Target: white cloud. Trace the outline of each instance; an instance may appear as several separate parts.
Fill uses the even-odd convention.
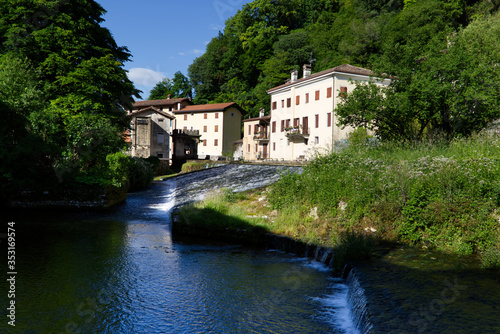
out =
[[[155,71],[150,69],[142,68],[131,68],[128,73],[128,78],[137,86],[141,86],[152,87],[162,80],[166,77],[162,72]]]
[[[182,52],[181,52],[177,54],[180,54],[178,55],[184,56],[186,54]]]
[[[206,51],[198,49],[195,49],[191,51],[192,53],[196,55],[200,55],[204,53]]]

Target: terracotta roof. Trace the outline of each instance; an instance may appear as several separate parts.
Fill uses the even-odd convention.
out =
[[[189,113],[203,112],[210,111],[224,111],[231,107],[234,107],[238,109],[243,113],[245,113],[243,109],[240,107],[235,102],[231,102],[229,103],[208,104],[202,105],[190,105],[185,107],[180,110],[178,110],[172,111],[176,114]]]
[[[294,82],[288,82],[282,85],[272,88],[267,91],[269,93],[275,90],[300,83],[324,75],[336,72],[361,75],[370,76],[375,74],[372,71],[364,68],[354,66],[347,64],[342,65],[313,74],[306,78],[301,78]]]
[[[270,120],[271,118],[271,116],[267,115],[269,116],[259,117],[252,118],[246,119],[244,119],[243,122],[253,121],[260,120]]]
[[[151,110],[164,116],[171,119],[175,119],[175,115],[170,112],[161,110],[152,106],[148,106],[148,107],[135,111],[129,114],[129,116],[135,116],[141,113]]]
[[[176,103],[187,102],[192,105],[192,101],[187,98],[173,98],[171,99],[152,100],[138,101],[137,101],[132,104],[133,108],[137,108],[151,106],[162,106],[171,105],[173,106],[178,104]]]

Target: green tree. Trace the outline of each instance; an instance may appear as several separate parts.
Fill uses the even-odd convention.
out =
[[[166,99],[170,95],[171,98],[192,98],[192,87],[190,83],[188,78],[183,75],[179,70],[175,74],[173,79],[166,78],[161,81],[155,85],[151,91],[148,99],[151,100]]]
[[[466,136],[482,130],[490,123],[500,118],[500,84],[497,79],[500,74],[500,15],[476,20],[448,40],[447,47],[439,51],[428,51],[425,58],[409,64],[410,68],[404,68],[396,74],[389,88],[385,89],[374,85],[358,84],[356,88],[336,110],[339,116],[339,124],[344,125],[363,126],[374,130],[381,139],[393,139],[420,140],[426,135],[443,134],[450,139],[459,136]],[[418,5],[414,3],[410,8]]]
[[[138,92],[128,78],[122,64],[130,59],[130,54],[126,47],[118,47],[109,30],[101,26],[105,10],[94,0],[74,0],[37,1],[5,0],[0,2],[0,54],[9,54],[21,59],[26,59],[32,69],[31,75],[46,103],[41,107],[23,108],[23,112],[16,115],[24,117],[26,127],[25,138],[37,138],[31,142],[41,147],[36,155],[39,163],[31,166],[33,159],[23,161],[27,169],[35,169],[35,173],[50,175],[45,180],[50,183],[56,178],[57,166],[66,165],[74,158],[81,161],[71,164],[75,174],[100,168],[103,175],[108,167],[105,157],[111,152],[116,152],[124,147],[122,132],[129,127],[125,109],[130,108],[134,96],[139,97]],[[90,133],[98,138],[100,144],[92,146],[91,158],[83,154],[74,155],[77,146],[85,140],[74,140],[75,137],[85,138]],[[20,105],[27,99],[22,94],[13,94],[9,96]],[[14,142],[13,152],[21,152],[25,149],[21,142]],[[90,129],[94,126],[98,127],[94,130]]]

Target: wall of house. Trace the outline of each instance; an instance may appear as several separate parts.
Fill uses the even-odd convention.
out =
[[[233,151],[233,143],[241,138],[241,132],[242,116],[241,111],[234,107],[231,107],[224,111],[223,116],[223,130],[222,147],[221,154]]]
[[[156,156],[165,159],[171,159],[172,154],[171,149],[172,145],[171,132],[171,120],[163,115],[151,111],[142,113],[133,118],[131,136],[132,145],[131,150],[132,156],[134,156],[146,158],[150,156]]]
[[[259,123],[258,119],[251,121],[243,121],[243,159],[247,161],[252,161],[256,160],[256,155],[258,151],[255,146],[256,142],[254,140],[254,133],[255,125]]]
[[[262,125],[259,119],[244,121],[243,124],[243,159],[247,161],[254,161],[262,159],[270,159],[270,146],[269,141],[262,141],[254,140],[256,126]],[[266,125],[266,130],[269,137],[270,134],[269,125]],[[264,146],[267,146],[267,158],[265,155],[265,150]]]

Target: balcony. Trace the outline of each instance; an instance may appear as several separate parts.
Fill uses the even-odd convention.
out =
[[[301,125],[292,127],[288,128],[285,128],[286,134],[285,134],[289,141],[301,141],[306,139],[309,138],[310,129],[308,127],[304,127]]]
[[[254,132],[253,140],[256,141],[261,141],[266,142],[264,141],[269,141],[269,136],[267,132]]]

